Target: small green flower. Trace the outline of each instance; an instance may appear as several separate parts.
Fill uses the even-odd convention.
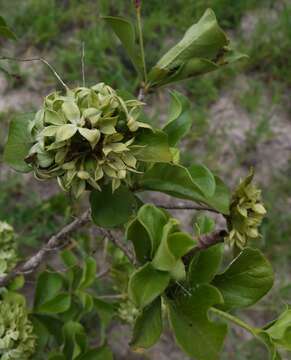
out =
[[[17,259],[17,248],[15,240],[15,236],[13,228],[8,224],[5,222],[1,222],[0,220],[0,275],[3,275],[9,271],[16,265]]]
[[[125,300],[120,303],[118,309],[118,315],[120,319],[129,324],[134,324],[134,323],[136,319],[139,314],[139,311],[130,300]]]
[[[254,175],[253,169],[250,174],[243,180],[233,194],[228,221],[229,234],[225,239],[227,243],[231,246],[235,245],[239,248],[244,248],[250,239],[260,238],[259,227],[266,213],[266,210],[261,199],[261,191],[252,183]]]
[[[32,359],[32,356],[35,351],[36,343],[36,338],[33,332],[33,327],[28,318],[26,309],[23,303],[10,300],[2,300],[0,303],[0,356],[1,360],[25,360]]]
[[[137,162],[131,151],[131,146],[134,142],[137,131],[141,128],[152,128],[147,124],[138,121],[142,104],[139,100],[124,100],[110,87],[102,82],[90,88],[81,87],[68,91],[66,95],[55,92],[45,98],[43,107],[39,110],[30,125],[31,135],[34,143],[26,160],[33,167],[36,177],[40,179],[46,179],[57,178],[62,189],[66,191],[71,190],[76,197],[80,196],[87,187],[102,191],[102,185],[111,182],[113,191],[119,187],[121,182],[125,180],[129,172],[136,172]]]

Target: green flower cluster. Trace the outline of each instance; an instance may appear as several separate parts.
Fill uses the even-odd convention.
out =
[[[2,300],[0,303],[0,356],[1,360],[26,360],[31,359],[31,357],[35,351],[36,343],[36,338],[33,332],[33,327],[27,316],[27,312],[24,305],[18,302],[7,300]]]
[[[17,260],[17,248],[15,240],[14,230],[13,229],[10,225],[5,222],[0,222],[0,275],[4,275],[7,271],[11,270],[16,264]]]
[[[101,191],[102,184],[111,182],[113,191],[118,188],[129,172],[136,172],[137,161],[132,152],[131,146],[134,142],[136,133],[139,128],[150,128],[150,126],[137,120],[140,114],[140,110],[143,103],[137,100],[124,100],[110,87],[102,82],[90,88],[81,87],[67,91],[65,97],[56,91],[45,98],[43,107],[37,113],[30,125],[30,131],[34,143],[26,160],[33,167],[36,177],[40,179],[46,179],[57,178],[62,189],[66,191],[71,190],[76,197],[80,196],[87,187],[96,189]]]
[[[252,183],[254,175],[253,169],[248,176],[241,182],[233,194],[232,201],[230,208],[230,215],[228,218],[228,223],[229,233],[225,240],[231,246],[235,245],[239,248],[242,248],[246,246],[249,239],[257,239],[260,235],[258,229],[266,213],[266,210],[261,199],[261,191]]]
[[[120,319],[129,324],[133,324],[139,314],[139,312],[138,310],[130,300],[125,300],[127,301],[123,301],[119,304],[118,311],[118,315]]]

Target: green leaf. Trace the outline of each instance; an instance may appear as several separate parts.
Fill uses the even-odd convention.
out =
[[[229,191],[223,183],[217,178],[213,179],[213,176],[208,169],[201,165],[193,165],[188,169],[180,165],[174,164],[156,164],[145,173],[141,179],[140,185],[146,190],[159,191],[179,198],[191,200],[195,202],[201,202],[211,207],[216,210],[225,214],[229,214],[229,208],[230,196]],[[215,191],[213,195],[208,195],[212,193],[215,186]]]
[[[191,166],[187,168],[192,178],[192,181],[198,186],[205,196],[210,197],[212,197],[215,193],[216,187],[216,183],[215,178],[211,171],[205,166],[201,164],[192,164]]]
[[[111,351],[108,346],[103,346],[102,348],[89,350],[86,354],[78,358],[77,360],[113,360],[113,355]]]
[[[199,360],[218,360],[220,355],[226,333],[227,333],[227,325],[210,321],[208,317],[209,308],[216,304],[223,303],[223,298],[217,289],[209,285],[201,285],[192,290],[191,296],[184,294],[176,296],[174,300],[168,300],[170,321],[177,343],[189,356]]]
[[[23,275],[19,275],[12,280],[7,287],[10,291],[15,291],[20,289],[24,286],[25,282],[25,279]]]
[[[172,98],[168,123],[167,123],[163,129],[166,134],[167,132],[169,145],[173,147],[190,131],[192,125],[193,119],[192,114],[190,110],[190,103],[188,99],[183,95],[177,91],[170,92]]]
[[[50,315],[38,314],[33,314],[32,317],[33,321],[35,319],[45,327],[51,336],[53,336],[55,340],[58,345],[61,345],[62,341],[62,329],[63,323],[59,319],[54,316]]]
[[[66,360],[64,355],[62,353],[56,352],[52,352],[54,353],[50,353],[48,357],[48,360]]]
[[[24,160],[28,154],[32,144],[28,128],[28,124],[30,119],[31,119],[31,115],[27,114],[22,115],[17,117],[12,120],[10,125],[8,139],[5,147],[4,156],[4,161],[10,166],[17,171],[22,172],[27,172],[31,171],[31,169]]]
[[[96,191],[91,192],[90,200],[92,213],[92,218],[95,224],[102,227],[109,228],[113,228],[122,225],[127,222],[134,211],[136,206],[136,200],[132,192],[125,186],[121,186],[112,194],[111,186],[107,185],[102,188],[102,192]]]
[[[97,298],[94,298],[94,307],[100,319],[100,324],[101,340],[102,344],[105,339],[106,334],[105,332],[110,323],[115,312],[115,308],[114,308],[113,304],[109,303]]]
[[[172,161],[172,153],[171,153],[168,141],[168,137],[166,133],[162,131],[158,130],[153,131],[151,130],[143,130],[141,134],[137,136],[134,143],[131,147],[132,154],[139,160],[146,162],[166,163]]]
[[[165,226],[168,220],[165,212],[151,204],[146,204],[141,207],[138,212],[137,217],[138,220],[142,225],[146,231],[150,239],[151,243],[151,256],[153,256],[161,242],[164,224]]]
[[[222,244],[219,244],[212,246],[207,249],[201,250],[195,254],[190,264],[188,272],[188,282],[191,287],[195,287],[197,284],[210,283],[213,279],[217,273],[220,267],[223,255],[224,245]]]
[[[177,262],[186,254],[197,245],[197,241],[186,233],[180,232],[173,232],[173,229],[177,226],[177,222],[172,218],[164,228],[161,243],[153,259],[152,264],[156,269],[164,271],[170,271],[177,266]]]
[[[278,319],[274,321],[266,328],[266,332],[268,333],[272,340],[276,345],[280,346],[289,351],[291,351],[291,306],[288,306],[286,310],[280,315]]]
[[[162,317],[161,302],[161,298],[157,298],[154,302],[151,303],[148,307],[144,308],[141,314],[137,318],[134,326],[133,335],[130,345],[138,351],[142,349],[147,349],[153,346],[159,339],[163,330]]]
[[[151,70],[149,76],[150,86],[157,87],[178,81],[184,80],[196,76],[215,70],[222,66],[238,60],[245,56],[241,54],[237,54],[227,46],[229,41],[224,33],[218,24],[214,13],[211,9],[207,9],[199,22],[195,24],[187,30],[182,40],[168,51]]]
[[[74,253],[72,251],[65,249],[67,250],[62,251],[60,255],[63,262],[66,267],[69,268],[76,266],[78,264],[78,260]]]
[[[273,284],[274,278],[272,267],[268,261],[259,250],[249,248],[245,248],[223,273],[218,275],[214,278],[213,283],[221,292],[224,298],[224,305],[221,307],[225,310],[228,310],[236,308],[244,308],[254,304],[264,296],[271,288]]]
[[[131,276],[129,282],[129,295],[132,300],[138,308],[143,308],[148,305],[159,296],[162,294],[168,285],[170,280],[170,276],[169,273],[161,271],[155,269],[149,262],[142,267],[135,271]]]
[[[141,57],[139,49],[136,43],[136,36],[134,27],[132,23],[128,20],[124,18],[120,17],[104,16],[106,17],[102,17],[115,33],[121,42],[127,52],[127,53],[135,67],[137,71],[141,74],[143,74],[143,70]]]
[[[78,289],[85,289],[89,287],[93,284],[96,279],[96,273],[97,267],[95,258],[89,257],[85,259],[82,276]]]
[[[57,273],[50,272],[44,271],[38,276],[37,281],[35,293],[34,304],[34,308],[37,310],[40,306],[54,298],[59,292],[61,289],[63,285],[63,279],[61,275]]]
[[[131,241],[133,244],[135,255],[138,261],[142,264],[148,262],[151,258],[152,246],[150,238],[148,234],[143,225],[139,222],[137,218],[134,219],[128,223],[126,230],[126,237],[127,241]]]
[[[16,39],[16,35],[10,30],[5,20],[1,15],[0,18],[0,37],[8,38],[12,39]]]
[[[219,177],[215,176],[215,178],[216,186],[214,195],[210,197],[207,197],[203,202],[223,214],[228,215],[229,213],[231,194],[229,189]]]
[[[197,231],[198,236],[205,234],[207,234],[215,230],[215,223],[214,219],[205,215],[199,215],[196,220],[195,224]]]
[[[7,27],[5,26],[0,26],[0,37],[2,37],[15,40],[16,39],[16,35]]]
[[[72,360],[76,359],[76,358],[87,350],[87,336],[84,329],[82,325],[76,322],[70,321],[65,324],[63,328],[64,346],[64,347],[63,351],[67,359],[72,359]]]
[[[37,312],[42,313],[46,313],[55,314],[62,313],[66,311],[70,308],[71,302],[71,297],[69,294],[61,293],[52,298],[52,299],[37,307]]]

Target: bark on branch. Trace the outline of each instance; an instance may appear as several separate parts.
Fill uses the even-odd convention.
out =
[[[47,260],[48,255],[53,252],[58,251],[68,244],[70,240],[69,236],[73,233],[87,224],[91,221],[91,211],[87,210],[77,219],[67,225],[56,234],[52,236],[44,246],[23,263],[19,265],[9,273],[0,277],[0,287],[5,286],[18,275],[27,275],[33,272],[42,264]],[[111,231],[101,228],[97,228],[98,232],[101,236],[106,237],[125,254],[131,263],[136,264],[136,259],[130,248],[129,249],[122,239]],[[210,234],[200,236],[198,246],[193,251],[198,251],[207,248],[223,241],[223,239],[226,234],[226,230],[217,230]]]

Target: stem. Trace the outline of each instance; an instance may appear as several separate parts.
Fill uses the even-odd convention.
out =
[[[226,320],[231,322],[244,329],[256,337],[258,335],[259,331],[260,330],[249,325],[242,320],[230,314],[213,307],[210,308],[210,309],[213,313],[222,318],[226,319]]]
[[[81,58],[82,70],[82,82],[84,88],[86,84],[85,77],[85,44],[86,43],[82,42],[82,54]]]
[[[0,60],[4,60],[21,62],[40,61],[46,65],[51,70],[54,75],[59,81],[66,90],[69,90],[68,86],[67,86],[56,71],[53,66],[44,59],[40,57],[41,58],[18,58],[2,56],[1,58],[0,56]]]
[[[143,35],[142,25],[141,16],[141,2],[137,2],[136,8],[136,12],[138,29],[139,42],[141,55],[142,61],[142,65],[144,73],[144,79],[145,85],[147,82],[147,72],[146,65],[144,48]]]

